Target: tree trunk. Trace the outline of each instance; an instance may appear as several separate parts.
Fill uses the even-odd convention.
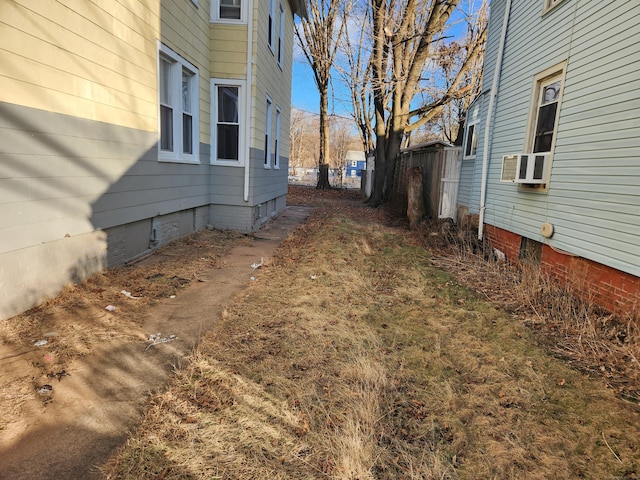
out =
[[[320,136],[319,169],[317,189],[330,189],[331,187],[329,180],[329,142],[330,138],[329,130],[328,107],[328,83],[319,87],[320,99],[320,127],[319,132]]]
[[[319,165],[318,182],[315,189],[328,189],[332,188],[329,182],[329,164],[324,163]]]
[[[399,130],[396,130],[389,133],[386,139],[385,158],[386,156],[386,167],[384,171],[385,181],[384,179],[383,200],[386,201],[390,200],[394,184],[397,159],[400,153],[403,135],[403,131]]]

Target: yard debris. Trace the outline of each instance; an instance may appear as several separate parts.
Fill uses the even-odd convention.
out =
[[[112,312],[116,310],[116,307],[112,305],[108,305],[105,307],[105,311],[106,309],[107,311]]]
[[[70,374],[63,369],[62,371],[49,373],[47,375],[48,378],[57,378],[59,382],[63,376],[70,376]]]
[[[36,389],[36,391],[39,395],[44,396],[48,396],[52,394],[53,387],[48,384],[46,384],[41,387]]]
[[[48,341],[46,340],[37,340],[39,341],[35,341],[34,344],[35,347],[39,347],[44,346],[48,344]]]
[[[264,260],[262,256],[260,262],[261,263],[258,263],[254,262],[251,266],[253,270],[255,270],[259,268],[264,264]]]
[[[310,278],[311,280],[315,280],[319,277],[316,275],[311,275]]]
[[[249,278],[252,280],[250,281],[257,281],[257,277],[253,276]]]
[[[146,352],[151,346],[170,342],[176,340],[178,337],[175,335],[170,335],[162,338],[162,334],[159,332],[156,334],[150,334],[147,341],[150,342],[145,349]]]
[[[130,291],[122,290],[121,293],[128,298],[138,300],[136,299],[140,299],[143,297],[133,296]]]

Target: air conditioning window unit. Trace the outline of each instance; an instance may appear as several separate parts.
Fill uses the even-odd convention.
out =
[[[546,184],[548,173],[550,157],[549,153],[533,153],[529,154],[517,154],[504,156],[502,162],[501,181],[532,185]]]

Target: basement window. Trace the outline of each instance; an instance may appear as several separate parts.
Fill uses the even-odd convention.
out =
[[[522,237],[521,240],[518,258],[520,262],[524,263],[528,263],[534,265],[540,265],[542,253],[542,243],[531,239],[526,237]]]

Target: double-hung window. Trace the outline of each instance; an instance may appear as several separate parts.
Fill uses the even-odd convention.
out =
[[[232,81],[220,79],[213,79],[211,83],[212,105],[212,138],[211,163],[241,164],[243,155],[244,135],[243,107],[244,81],[236,80]]]
[[[475,158],[478,144],[478,133],[477,129],[479,121],[480,103],[476,102],[468,109],[465,127],[464,138],[464,143],[463,158]]]
[[[199,163],[199,108],[198,85],[198,69],[164,45],[160,44],[160,48],[158,68],[159,76],[159,144],[158,159],[162,161],[169,161],[187,163]]]
[[[532,157],[535,159],[533,174],[534,178],[546,176],[544,183],[534,186],[541,192],[547,192],[556,140],[556,136],[563,92],[564,79],[566,68],[566,61],[548,69],[535,76],[532,92],[528,127],[524,154],[538,154]],[[521,164],[521,178],[530,174],[524,171],[529,167],[529,163]],[[526,187],[520,184],[521,189]]]
[[[264,164],[265,168],[271,168],[270,155],[272,121],[273,101],[267,96],[266,101],[265,133],[264,160]]]
[[[280,148],[281,126],[281,112],[280,108],[276,105],[276,121],[275,128],[274,151],[274,168],[278,169],[280,166],[279,158],[280,156]]]
[[[284,35],[284,8],[281,2],[279,5],[279,24],[278,35],[277,56],[277,60],[278,64],[282,69],[283,65],[283,51],[284,45],[283,47]]]
[[[268,27],[267,38],[268,44],[272,52],[274,52],[275,34],[275,0],[268,0]]]
[[[246,21],[245,14],[246,8],[245,4],[246,0],[212,0],[211,19],[214,22],[229,23],[245,23]]]
[[[558,75],[538,83],[537,100],[535,114],[536,116],[534,126],[532,148],[532,153],[545,152],[550,152],[555,134],[561,86],[561,76]]]

